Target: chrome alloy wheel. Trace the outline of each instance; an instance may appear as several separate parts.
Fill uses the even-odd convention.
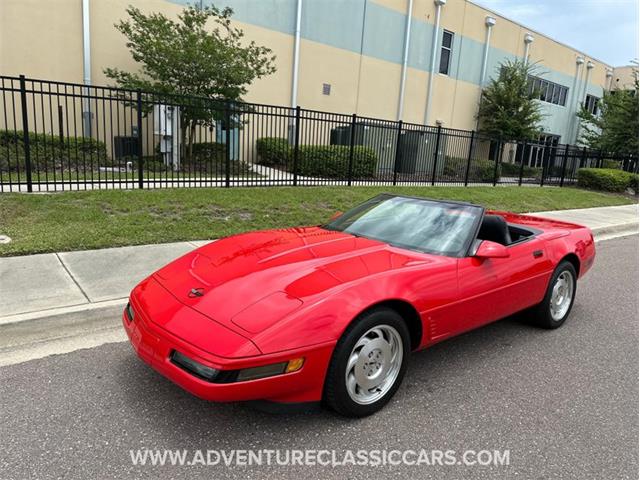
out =
[[[348,393],[352,400],[363,405],[374,403],[381,398],[392,388],[399,374],[403,359],[403,344],[401,336],[396,329],[388,325],[378,325],[368,330],[356,343],[349,357],[345,374],[346,385]]]
[[[551,316],[554,321],[561,321],[567,313],[570,307],[573,297],[575,282],[574,278],[569,271],[564,270],[557,278],[552,291],[550,302],[550,310]]]

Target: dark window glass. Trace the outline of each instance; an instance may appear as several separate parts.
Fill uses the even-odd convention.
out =
[[[559,85],[554,85],[552,97],[552,103],[557,104],[555,105],[559,104],[560,91],[562,87]]]
[[[548,82],[547,82],[543,80],[542,82],[541,80],[540,93],[539,99],[543,101],[547,100],[546,99],[546,94],[548,86]]]
[[[549,103],[553,102],[552,101],[552,97],[554,86],[554,84],[550,82],[548,82],[547,87],[545,98],[545,101]]]
[[[569,90],[565,87],[562,87],[560,93],[559,101],[559,105],[564,106],[566,105],[566,99],[568,91]]]
[[[444,30],[443,35],[443,43],[442,45],[443,47],[451,49],[452,45],[453,35],[453,33]]]
[[[453,33],[448,31],[444,31],[443,34],[442,45],[441,49],[439,69],[439,73],[443,74],[448,75],[450,66],[451,56],[453,40]]]
[[[594,115],[597,115],[598,111],[598,108],[599,98],[592,95],[587,94],[586,96],[585,103],[585,107],[588,111]]]
[[[537,98],[542,101],[559,105],[565,106],[568,92],[568,88],[550,81],[544,80],[534,76],[530,76],[528,80],[529,92],[532,93],[538,92]]]
[[[439,73],[444,74],[448,74],[449,71],[450,51],[443,48],[441,54],[440,60]]]

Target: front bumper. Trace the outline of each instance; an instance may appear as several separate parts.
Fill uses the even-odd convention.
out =
[[[221,402],[259,400],[265,400],[287,403],[312,402],[321,400],[324,380],[335,342],[273,354],[243,357],[231,359],[213,355],[203,351],[150,322],[143,311],[134,302],[133,307],[136,316],[130,321],[125,310],[122,317],[124,328],[135,351],[140,358],[161,374],[189,392],[202,399]],[[283,362],[299,357],[306,358],[303,367],[298,371],[260,379],[227,383],[213,383],[194,376],[171,361],[172,351],[177,351],[204,365],[223,371],[236,370]]]

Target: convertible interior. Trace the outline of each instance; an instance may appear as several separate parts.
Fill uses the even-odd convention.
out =
[[[477,238],[480,240],[486,240],[498,243],[507,246],[524,241],[529,238],[535,235],[536,232],[513,224],[508,224],[502,216],[498,215],[484,215]]]

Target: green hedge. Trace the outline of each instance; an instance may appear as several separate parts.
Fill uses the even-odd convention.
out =
[[[32,170],[41,172],[55,170],[80,170],[112,165],[111,161],[108,157],[105,143],[92,138],[78,137],[66,137],[62,142],[59,136],[39,133],[29,132],[28,136],[29,140]],[[25,171],[24,140],[22,131],[0,130],[0,171]]]
[[[468,182],[482,182],[484,183],[493,182],[494,178],[495,162],[490,160],[473,159],[470,164]],[[445,164],[443,168],[443,176],[456,181],[464,181],[468,161],[466,158],[452,157],[446,157]],[[498,169],[498,179],[500,178],[501,172],[501,167],[499,164]]]
[[[620,169],[621,165],[621,162],[616,160],[608,159],[604,159],[602,163],[602,167],[608,169]]]
[[[267,166],[284,166],[288,165],[291,155],[291,147],[287,139],[275,137],[265,137],[257,139],[256,143],[256,147],[258,155],[258,163]]]
[[[345,179],[348,177],[349,167],[350,146],[343,146],[333,145],[331,146],[301,146],[299,151],[298,166],[298,175],[311,176]],[[354,146],[352,172],[352,178],[370,178],[375,175],[377,166],[377,156],[374,150],[368,147],[358,146]]]
[[[624,192],[628,187],[638,193],[638,174],[631,173],[616,169],[598,168],[583,168],[578,170],[577,174],[579,187],[594,190],[613,192]]]
[[[514,176],[519,177],[520,173],[521,165],[514,163],[505,163],[504,161],[501,165],[501,173],[507,176]],[[530,167],[525,165],[522,171],[523,173],[523,177],[538,177],[541,173],[542,169],[540,168]]]
[[[196,164],[210,162],[221,162],[225,160],[225,153],[226,151],[225,144],[213,142],[203,142],[201,143],[194,143],[192,146],[192,157],[191,161]],[[185,159],[182,163],[188,163]]]

